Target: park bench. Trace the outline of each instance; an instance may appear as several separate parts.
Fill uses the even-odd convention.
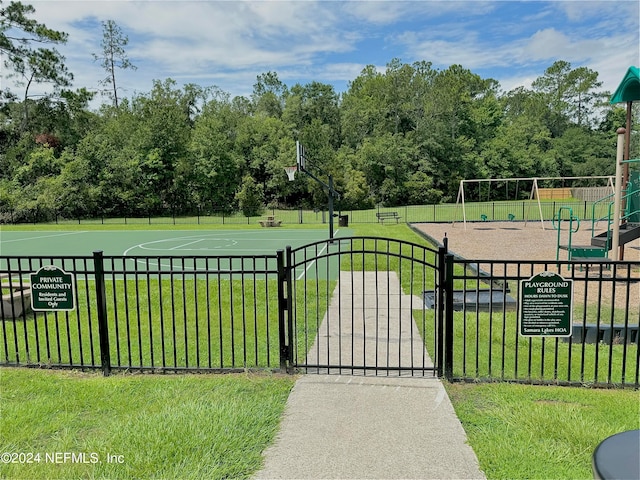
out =
[[[398,214],[398,212],[377,212],[376,215],[380,223],[384,223],[385,220],[394,219],[396,220],[396,223],[399,223],[399,219],[401,218]]]

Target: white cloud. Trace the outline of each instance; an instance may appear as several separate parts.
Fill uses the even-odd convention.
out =
[[[344,10],[358,20],[379,25],[388,25],[409,18],[434,18],[455,16],[458,20],[468,16],[487,15],[495,9],[496,2],[476,0],[466,1],[409,1],[387,0],[375,0],[373,1],[358,1],[344,2]]]
[[[615,77],[611,70],[623,71],[622,65],[637,64],[640,53],[638,42],[638,21],[635,29],[612,29],[607,18],[598,17],[598,22],[592,22],[579,28],[567,28],[561,31],[554,27],[541,29],[523,36],[494,36],[490,26],[478,26],[470,22],[454,25],[441,25],[435,29],[426,29],[422,32],[406,32],[396,38],[399,43],[404,45],[412,58],[432,60],[436,65],[446,66],[456,63],[473,70],[511,67],[515,71],[509,78],[494,77],[504,85],[523,85],[530,80],[531,74],[515,73],[522,69],[538,68],[537,76],[543,75],[543,70],[557,60],[566,60],[574,66],[585,66],[599,72],[606,89],[612,89],[611,79]],[[525,78],[521,84],[515,79]]]
[[[527,59],[538,60],[545,60],[562,58],[568,61],[584,60],[585,56],[589,55],[589,51],[584,47],[591,41],[585,40],[573,41],[566,35],[552,28],[538,31],[522,43],[520,50],[520,60],[523,64]]]
[[[527,89],[531,89],[532,82],[541,75],[535,74],[525,74],[523,75],[507,76],[502,78],[500,81],[500,87],[503,92],[508,92],[515,89],[519,87],[523,87]]]
[[[614,1],[608,0],[583,0],[581,1],[569,0],[550,2],[559,12],[566,16],[569,22],[579,22],[595,18],[611,17],[617,17],[620,21],[629,15],[638,14],[637,9],[638,0],[618,0]]]
[[[101,21],[113,19],[130,39],[126,53],[139,70],[118,72],[121,84],[130,92],[150,91],[152,79],[174,78],[186,82],[202,82],[203,86],[214,84],[234,95],[250,93],[257,74],[272,70],[286,83],[318,81],[342,85],[356,78],[366,64],[384,65],[394,57],[408,63],[425,59],[441,69],[455,63],[499,80],[505,89],[536,78],[557,59],[568,60],[574,67],[583,65],[598,71],[607,89],[614,89],[629,65],[640,63],[638,1],[595,2],[581,1],[522,2],[516,1],[301,1],[222,1],[134,1],[114,0],[82,1],[52,0],[31,2],[36,9],[36,18],[51,28],[69,33],[69,43],[60,48],[76,78],[76,86],[95,88],[104,73],[90,55],[101,51]]]

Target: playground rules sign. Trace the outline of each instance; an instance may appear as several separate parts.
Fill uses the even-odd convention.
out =
[[[559,275],[552,272],[543,272],[528,279],[520,282],[519,314],[520,336],[557,336],[562,337],[571,336],[572,318],[573,280],[566,280]]]
[[[30,274],[31,292],[31,302],[32,310],[37,311],[69,311],[75,309],[75,287],[73,275],[53,265],[49,265],[41,268],[36,272]]]

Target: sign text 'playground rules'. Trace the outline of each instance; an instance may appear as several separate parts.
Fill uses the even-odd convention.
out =
[[[571,335],[572,319],[573,280],[566,280],[561,276],[552,272],[543,272],[526,280],[521,280],[520,291],[519,312],[520,336],[554,336],[565,337]]]
[[[54,265],[49,265],[41,268],[36,272],[30,274],[31,292],[31,306],[34,311],[69,311],[75,309],[75,287],[73,275]]]

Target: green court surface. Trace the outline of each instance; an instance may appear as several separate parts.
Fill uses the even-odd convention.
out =
[[[162,270],[187,270],[198,271],[213,269],[226,271],[253,268],[264,268],[265,264],[249,260],[242,262],[238,259],[222,261],[192,260],[185,263],[180,258],[199,257],[226,257],[275,255],[279,249],[285,249],[287,245],[294,248],[318,241],[327,240],[328,234],[327,229],[307,229],[261,228],[263,229],[221,230],[110,230],[36,231],[0,231],[0,256],[29,257],[92,256],[94,251],[102,251],[105,256],[148,257],[147,261],[137,258],[138,268],[158,268]],[[343,228],[335,231],[336,237],[349,235],[348,229]],[[6,267],[6,261],[0,261],[0,270]],[[322,246],[315,251],[322,254]]]
[[[274,255],[278,249],[283,249],[288,245],[296,247],[317,241],[328,239],[326,229],[274,229],[236,230],[140,230],[40,231],[0,231],[0,255],[7,256],[91,256],[94,251],[101,250],[106,255],[139,256],[217,256],[240,255]],[[336,232],[336,236],[345,236],[345,229]]]

